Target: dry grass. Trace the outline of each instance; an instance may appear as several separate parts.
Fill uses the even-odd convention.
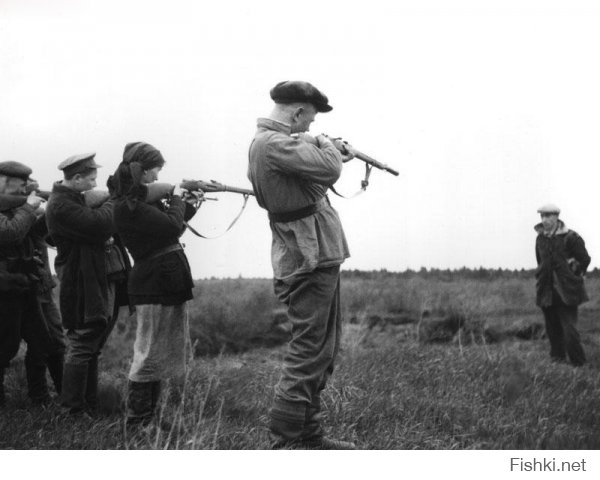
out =
[[[541,338],[525,341],[510,339],[492,344],[468,341],[468,324],[489,324],[504,327],[541,318],[532,302],[530,279],[466,280],[447,281],[418,278],[360,278],[350,276],[342,281],[346,318],[356,319],[346,325],[338,367],[323,395],[328,430],[336,436],[352,440],[365,449],[600,449],[597,427],[600,423],[600,408],[596,407],[600,392],[600,333],[597,318],[600,313],[596,299],[582,308],[580,328],[589,360],[586,366],[578,369],[549,362],[547,340]],[[192,363],[182,393],[163,396],[159,417],[171,428],[130,431],[124,428],[121,404],[133,337],[134,319],[122,319],[102,357],[101,396],[104,406],[103,414],[92,420],[64,416],[56,406],[45,409],[30,407],[24,393],[24,366],[19,359],[7,375],[8,405],[0,415],[0,448],[87,449],[262,449],[270,447],[265,421],[284,346],[262,348],[258,339],[269,331],[275,305],[269,280],[208,280],[199,282],[197,298],[192,308],[194,336],[200,346],[197,353],[222,351],[216,355],[199,355]],[[468,319],[463,328],[446,345],[418,342],[417,323],[385,324],[372,329],[366,320],[371,314],[417,316],[426,310],[441,314],[458,313]],[[588,282],[591,292],[598,289],[598,279]]]

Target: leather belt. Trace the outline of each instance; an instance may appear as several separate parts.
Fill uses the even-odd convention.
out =
[[[287,212],[273,213],[269,212],[268,217],[271,222],[280,223],[290,222],[302,219],[312,215],[317,212],[321,210],[328,201],[327,197],[324,198],[315,203],[299,209]]]
[[[146,262],[155,259],[172,252],[183,250],[182,244],[176,244],[164,248],[157,251],[153,253],[148,256],[140,258],[138,261],[141,262]]]

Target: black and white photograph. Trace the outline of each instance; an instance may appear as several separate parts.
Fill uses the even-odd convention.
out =
[[[508,478],[529,473],[560,478],[597,478],[600,472],[600,230],[598,226],[600,155],[600,7],[590,1],[371,0],[286,2],[274,0],[204,2],[187,0],[0,0],[0,462],[13,477],[29,468],[29,478],[208,476],[257,478],[376,477]]]

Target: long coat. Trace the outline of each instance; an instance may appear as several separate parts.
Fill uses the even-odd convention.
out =
[[[585,289],[583,275],[590,263],[591,259],[586,249],[584,241],[575,231],[567,229],[563,222],[559,220],[557,231],[552,235],[548,236],[544,234],[541,224],[536,225],[535,229],[538,233],[535,250],[538,266],[536,272],[536,304],[541,307],[550,307],[558,297],[564,304],[573,306],[581,304],[589,299]]]
[[[113,218],[113,202],[109,200],[97,208],[88,207],[82,194],[57,182],[54,186],[46,209],[46,219],[50,235],[57,248],[57,256],[55,260],[55,267],[60,283],[59,303],[64,327],[68,329],[80,328],[96,322],[106,323],[112,314],[108,301],[109,280],[107,276],[106,259],[106,243],[115,233]],[[126,285],[124,281],[117,283],[117,305],[127,305],[127,297],[124,291]],[[127,265],[127,254],[123,251],[123,257]]]

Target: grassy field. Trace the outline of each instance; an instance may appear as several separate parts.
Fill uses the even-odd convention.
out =
[[[587,283],[592,300],[581,308],[579,328],[589,363],[581,369],[549,362],[547,339],[530,326],[542,324],[541,314],[533,303],[534,284],[529,275],[461,276],[401,275],[385,272],[346,272],[342,281],[345,328],[338,366],[323,396],[326,428],[331,435],[353,441],[363,449],[599,449],[600,399],[600,279],[591,277]],[[192,333],[196,354],[182,393],[164,396],[159,415],[171,423],[172,429],[150,429],[134,432],[124,430],[122,404],[135,327],[134,318],[121,318],[101,358],[101,384],[102,414],[92,420],[64,416],[57,407],[32,408],[26,398],[22,353],[7,374],[8,404],[0,414],[0,448],[34,449],[267,449],[270,444],[265,420],[288,332],[273,294],[271,281],[259,279],[199,280],[191,308]],[[426,324],[442,321],[459,317],[457,328],[444,337],[431,336]],[[528,336],[518,336],[521,331],[534,332]]]

